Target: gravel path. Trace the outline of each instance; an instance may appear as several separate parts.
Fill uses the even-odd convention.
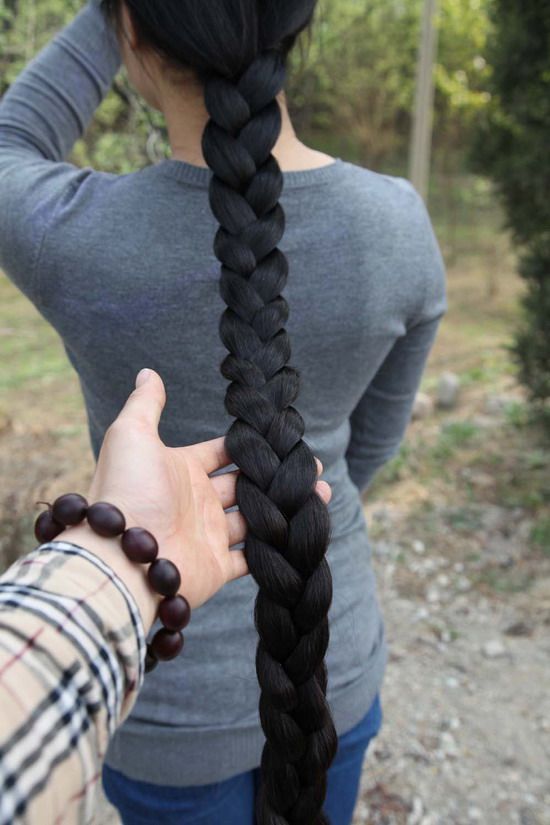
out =
[[[419,542],[391,544],[383,540],[374,543],[374,557],[391,653],[382,695],[385,717],[382,732],[371,745],[364,773],[362,799],[356,812],[355,825],[466,825],[471,822],[486,825],[550,825],[550,578],[547,567],[529,590],[487,596],[471,585],[464,563],[453,562]],[[412,570],[415,574],[415,586],[405,584]],[[511,546],[522,547],[509,536]],[[382,510],[377,516],[389,519]]]

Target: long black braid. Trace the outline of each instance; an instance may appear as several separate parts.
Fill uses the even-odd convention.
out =
[[[220,320],[220,336],[229,353],[221,366],[223,376],[230,382],[226,396],[226,409],[235,419],[226,436],[228,453],[241,470],[236,498],[249,527],[245,550],[250,571],[259,586],[254,615],[259,637],[256,664],[261,691],[260,714],[266,742],[262,758],[263,787],[257,807],[260,823],[325,823],[321,810],[326,790],[326,772],[335,753],[336,736],[326,701],[326,671],[324,662],[329,636],[327,615],[332,595],[331,574],[325,557],[330,528],[327,510],[315,492],[316,468],[314,457],[304,441],[304,421],[293,405],[299,392],[299,375],[289,366],[290,342],[285,327],[289,308],[281,293],[287,281],[288,262],[278,247],[286,222],[279,200],[284,178],[271,152],[281,130],[281,115],[276,96],[283,86],[286,69],[276,50],[260,54],[236,82],[214,76],[205,84],[205,98],[210,119],[203,136],[203,155],[214,173],[210,185],[210,205],[220,225],[213,246],[221,265],[220,293],[227,306]]]

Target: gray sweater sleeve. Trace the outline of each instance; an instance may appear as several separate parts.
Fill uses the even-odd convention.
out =
[[[425,262],[422,280],[424,286],[417,310],[408,321],[405,333],[397,339],[369,384],[350,417],[351,434],[346,456],[350,477],[360,491],[365,491],[376,471],[397,452],[410,420],[414,400],[441,318],[447,309],[445,266],[424,201],[409,182],[408,184],[415,194],[414,207],[409,217],[413,223],[415,236],[421,246],[421,259]]]
[[[84,132],[94,112],[106,94],[120,65],[120,54],[116,37],[98,5],[98,0],[91,0],[69,24],[52,39],[24,69],[0,101],[0,265],[15,283],[30,297],[34,297],[37,265],[43,239],[66,190],[75,182],[93,172],[64,162],[75,142]]]

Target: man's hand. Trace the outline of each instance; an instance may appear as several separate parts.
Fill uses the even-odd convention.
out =
[[[127,527],[140,526],[150,531],[159,543],[159,556],[172,560],[180,571],[182,579],[181,591],[193,608],[199,606],[211,597],[227,582],[247,574],[246,560],[242,549],[229,549],[245,540],[246,523],[238,511],[225,512],[236,504],[236,483],[238,472],[229,472],[210,478],[211,473],[229,465],[231,461],[225,450],[224,437],[187,447],[171,448],[164,445],[158,434],[158,425],[166,400],[164,385],[159,375],[151,370],[141,370],[136,381],[136,387],[119,415],[106,433],[89,495],[89,502],[107,501],[119,507],[126,517]],[[327,504],[331,494],[329,485],[321,480],[317,485],[317,492]],[[75,528],[62,536],[77,543],[78,532],[85,528]]]

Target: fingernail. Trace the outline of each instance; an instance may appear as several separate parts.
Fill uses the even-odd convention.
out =
[[[149,379],[152,374],[152,370],[147,368],[143,368],[137,375],[135,385],[137,389],[142,385]]]

